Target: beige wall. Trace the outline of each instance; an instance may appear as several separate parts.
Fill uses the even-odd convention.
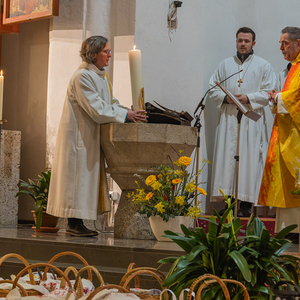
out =
[[[40,172],[45,170],[46,136],[46,114],[47,92],[47,84],[49,41],[49,20],[42,20],[20,24],[20,32],[16,34],[2,36],[1,68],[3,69],[5,76],[3,118],[9,121],[3,125],[3,129],[21,131],[21,155],[20,178],[26,180],[29,178],[35,179]],[[19,200],[19,220],[32,220],[32,216],[30,212],[33,204],[33,200],[29,200],[29,197],[22,195]]]

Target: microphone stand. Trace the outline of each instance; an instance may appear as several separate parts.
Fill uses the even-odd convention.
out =
[[[199,103],[197,107],[194,112],[194,114],[195,122],[193,127],[196,127],[197,129],[197,141],[196,164],[196,179],[195,181],[197,187],[198,185],[198,173],[199,169],[200,143],[200,130],[202,126],[200,122],[200,117],[205,107],[204,100],[208,93],[210,91],[218,85],[216,84],[209,89],[208,89]],[[243,71],[243,69],[242,69],[239,71],[234,73],[220,82],[221,83],[222,83],[230,78],[235,75]],[[195,207],[197,205],[197,201],[198,195],[196,192],[194,203]],[[195,231],[196,224],[196,220],[195,218],[193,226],[193,230]],[[197,116],[196,114],[199,109],[200,107],[201,109],[201,110],[199,114]]]

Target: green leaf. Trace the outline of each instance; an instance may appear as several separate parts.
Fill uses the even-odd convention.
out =
[[[276,239],[280,239],[284,238],[287,234],[299,226],[295,225],[297,224],[292,224],[294,225],[290,225],[281,230],[276,236]]]
[[[198,245],[194,247],[193,247],[189,254],[188,253],[187,260],[190,261],[194,260],[197,255],[202,251],[207,249],[207,247],[203,245]]]
[[[231,252],[230,251],[229,256],[233,259],[240,270],[244,278],[247,282],[251,282],[251,275],[250,271],[249,266],[245,258],[242,254],[235,250]]]
[[[166,257],[168,258],[161,259],[157,262],[160,263],[165,264],[168,263],[173,263],[179,258],[177,257]]]

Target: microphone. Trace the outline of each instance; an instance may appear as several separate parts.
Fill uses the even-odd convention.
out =
[[[195,111],[194,110],[194,115],[195,115],[199,108],[202,107],[204,110],[205,105],[203,105],[203,102],[208,92],[217,86],[217,84],[211,87],[211,88],[207,90],[205,94],[198,105]],[[234,73],[227,77],[223,80],[219,82],[220,84],[227,80],[233,76],[243,71],[243,69],[242,69],[239,71]]]

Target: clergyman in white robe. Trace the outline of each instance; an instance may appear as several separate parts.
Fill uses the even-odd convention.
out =
[[[210,88],[214,86],[216,81],[220,82],[237,71],[243,70],[243,71],[227,80],[222,84],[226,87],[234,94],[240,94],[247,95],[250,104],[244,104],[247,110],[250,109],[261,115],[261,118],[256,122],[243,115],[241,121],[240,128],[238,194],[239,200],[257,204],[260,187],[268,145],[268,140],[266,122],[264,108],[269,102],[267,93],[273,89],[276,81],[276,75],[270,63],[254,54],[250,54],[243,62],[236,55],[222,61],[210,79],[209,86]],[[215,140],[214,155],[212,168],[211,197],[211,201],[219,201],[223,198],[219,190],[220,188],[228,195],[235,195],[236,169],[236,161],[234,157],[237,155],[238,127],[237,115],[238,111],[236,105],[224,103],[225,93],[217,87],[209,92],[208,96],[218,109],[218,116]],[[238,81],[242,81],[239,85]]]

